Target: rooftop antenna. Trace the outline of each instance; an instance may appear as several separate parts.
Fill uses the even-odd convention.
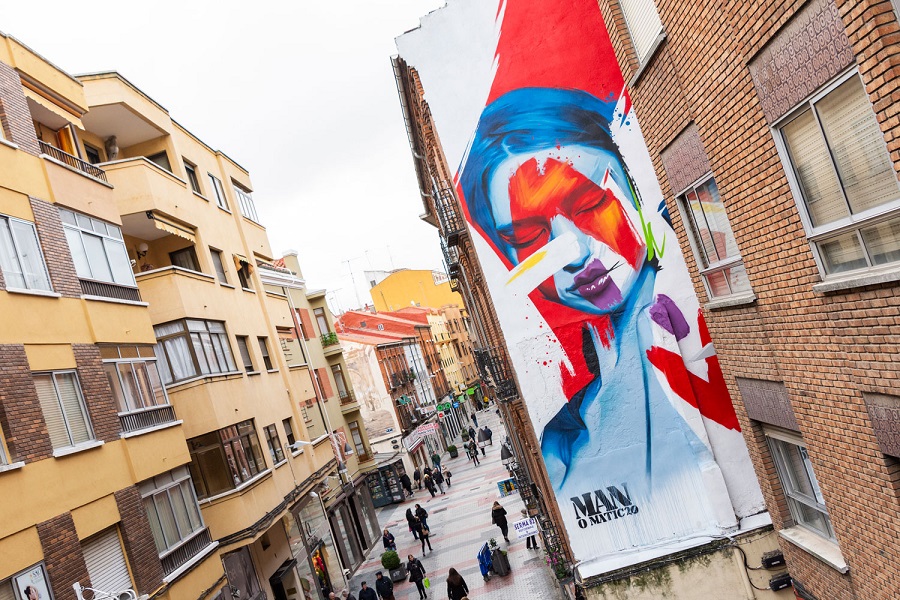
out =
[[[390,249],[390,245],[386,246],[392,271],[396,269],[395,268],[393,258]]]
[[[358,308],[362,304],[356,284],[354,275],[352,270],[351,263],[350,265],[352,259],[348,259],[343,261],[343,262],[347,264],[353,287],[356,298]]]

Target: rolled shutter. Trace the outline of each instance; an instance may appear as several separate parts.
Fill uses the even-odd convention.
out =
[[[7,580],[0,583],[0,600],[16,600],[11,581]]]
[[[117,529],[113,527],[84,542],[81,546],[90,578],[92,588],[111,593],[119,593],[127,589],[133,588],[125,557],[122,551]]]
[[[662,25],[655,5],[654,0],[622,0],[620,4],[625,14],[626,22],[633,41],[634,46],[639,62],[643,62],[652,47],[655,40],[662,30]]]

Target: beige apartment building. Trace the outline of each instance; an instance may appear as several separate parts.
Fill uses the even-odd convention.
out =
[[[0,104],[7,160],[0,161],[0,238],[7,231],[1,255],[8,308],[2,331],[3,371],[0,392],[4,444],[0,464],[0,491],[11,505],[0,531],[0,598],[24,599],[26,579],[44,587],[44,598],[75,599],[74,582],[106,591],[130,588],[153,598],[322,598],[345,586],[345,574],[378,536],[378,523],[358,471],[370,453],[358,423],[355,436],[345,417],[354,423],[349,383],[339,382],[340,352],[323,350],[321,338],[306,338],[288,291],[276,281],[293,277],[276,263],[255,207],[249,173],[224,153],[212,149],[171,118],[167,110],[116,72],[72,78],[10,37],[0,47]],[[52,500],[21,502],[29,490],[53,489]],[[315,297],[302,307],[316,311]],[[103,567],[110,556],[117,569]]]

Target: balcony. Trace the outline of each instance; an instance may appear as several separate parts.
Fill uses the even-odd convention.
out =
[[[159,211],[190,225],[200,222],[205,214],[201,212],[207,203],[192,194],[186,182],[144,157],[135,157],[105,164],[107,176],[111,184],[115,186],[118,208],[120,215],[145,214],[149,211]]]
[[[334,345],[339,344],[339,340],[337,334],[334,332],[329,332],[320,336],[320,340],[321,344],[324,348]]]
[[[440,224],[440,230],[449,247],[456,246],[461,235],[465,233],[465,224],[460,213],[458,202],[453,188],[448,187],[441,190],[439,194],[435,199],[435,206]]]
[[[168,576],[174,572],[180,567],[188,562],[195,556],[199,554],[213,542],[208,528],[204,528],[185,543],[161,558],[164,576]]]
[[[141,302],[141,297],[140,292],[138,288],[128,287],[120,285],[86,279],[79,280],[83,295],[109,298],[128,301]]]
[[[356,402],[355,395],[352,391],[348,390],[342,391],[344,392],[339,392],[340,404],[342,405],[351,404]]]
[[[176,419],[174,408],[170,405],[163,405],[141,411],[124,414],[119,415],[121,431],[127,433],[147,429],[168,423],[174,422]]]
[[[55,160],[104,182],[108,183],[107,177],[105,171],[96,166],[81,159],[65,152],[43,141],[39,140],[41,152]]]
[[[498,347],[491,348],[479,348],[473,350],[475,359],[481,378],[489,385],[494,388],[498,399],[508,401],[516,397],[518,393],[506,353]]]

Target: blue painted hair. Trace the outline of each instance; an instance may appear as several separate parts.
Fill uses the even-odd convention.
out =
[[[617,146],[612,138],[609,124],[612,119],[615,103],[602,101],[585,91],[548,88],[521,88],[505,94],[486,107],[479,121],[475,136],[471,144],[460,182],[471,217],[500,249],[506,247],[497,234],[489,196],[490,182],[499,166],[510,156],[538,152],[560,146],[578,145],[606,150],[617,157],[627,175],[627,169]],[[636,191],[629,178],[628,185]]]

